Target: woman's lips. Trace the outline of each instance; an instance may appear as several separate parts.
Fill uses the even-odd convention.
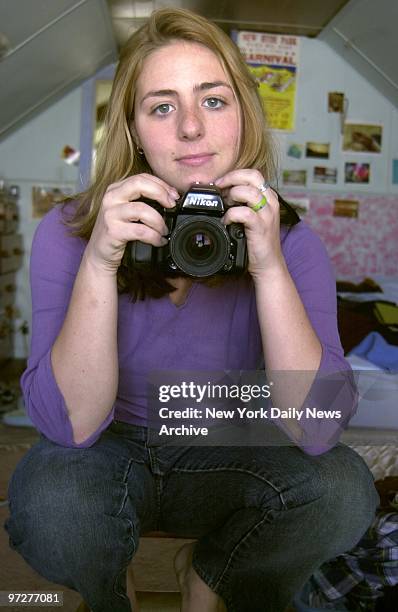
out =
[[[188,166],[199,166],[205,164],[211,160],[214,154],[212,153],[198,153],[200,154],[190,155],[178,158],[177,161],[180,164]]]

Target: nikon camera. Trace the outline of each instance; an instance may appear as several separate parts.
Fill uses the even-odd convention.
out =
[[[196,183],[189,188],[185,195],[180,198],[173,209],[165,209],[153,200],[144,200],[161,213],[169,230],[168,244],[162,247],[157,247],[138,241],[129,242],[131,264],[138,269],[156,268],[174,276],[178,274],[201,278],[208,277],[217,273],[226,274],[230,273],[239,274],[245,270],[247,265],[247,249],[243,225],[234,223],[226,227],[221,221],[225,211],[225,206],[220,192],[213,184],[203,185]]]

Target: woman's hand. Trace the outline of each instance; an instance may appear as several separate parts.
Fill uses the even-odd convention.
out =
[[[156,201],[165,208],[173,208],[179,196],[178,192],[164,181],[150,174],[139,174],[127,178],[108,187],[104,196],[85,254],[99,269],[116,273],[122,259],[127,242],[137,240],[159,247],[167,243],[164,236],[168,234],[168,229],[160,213],[149,205],[139,200],[143,198],[148,198]]]
[[[285,263],[280,244],[280,216],[279,201],[274,191],[269,187],[262,191],[261,190],[265,182],[263,177],[259,171],[254,169],[242,169],[229,172],[214,182],[223,193],[228,209],[224,217],[224,224],[239,223],[244,224],[248,251],[248,270],[255,281],[275,269],[279,270],[285,268]],[[259,204],[264,197],[267,203],[257,211],[252,208]],[[238,202],[247,206],[236,206]]]

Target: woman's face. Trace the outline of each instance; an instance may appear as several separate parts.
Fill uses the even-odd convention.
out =
[[[215,54],[205,46],[185,41],[176,41],[150,54],[144,62],[142,71],[137,82],[133,130],[138,146],[142,147],[153,173],[181,192],[185,191],[193,182],[210,183],[235,167],[240,141],[240,108],[230,82]]]

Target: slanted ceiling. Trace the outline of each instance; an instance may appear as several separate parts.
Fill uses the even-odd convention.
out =
[[[137,2],[133,0],[108,0],[114,30],[118,47],[122,46],[132,32],[140,26],[154,9],[166,5],[179,5],[206,16],[228,32],[232,29],[262,30],[267,32],[286,33],[318,38],[328,44],[369,81],[396,106],[398,106],[398,36],[397,32],[398,20],[398,0],[206,0],[183,0],[172,2],[161,0],[148,0]]]
[[[190,9],[211,19],[228,32],[232,29],[249,29],[316,37],[328,43],[398,107],[398,74],[396,26],[398,22],[398,0],[155,0],[0,0],[0,95],[0,139],[5,137],[24,122],[98,71],[102,67],[117,60],[117,51],[131,33],[139,27],[153,10],[162,6],[178,6]]]
[[[133,0],[108,0],[117,41],[119,46],[123,45],[127,38],[138,26],[142,24],[152,11],[163,6],[178,6],[189,9],[215,22],[222,28],[228,32],[232,29],[258,29],[269,32],[289,33],[305,36],[317,36],[332,18],[333,18],[349,0],[180,0],[165,2],[161,0],[148,0],[137,2]]]
[[[117,59],[117,51],[108,6],[104,0],[0,0],[0,25],[3,56],[0,62],[0,138],[4,137],[36,113],[55,101],[77,85],[91,76],[100,68],[111,63]]]
[[[320,34],[318,38],[328,44],[359,72],[381,93],[398,108],[398,36],[397,32],[398,20],[398,0],[351,0],[334,18]]]

